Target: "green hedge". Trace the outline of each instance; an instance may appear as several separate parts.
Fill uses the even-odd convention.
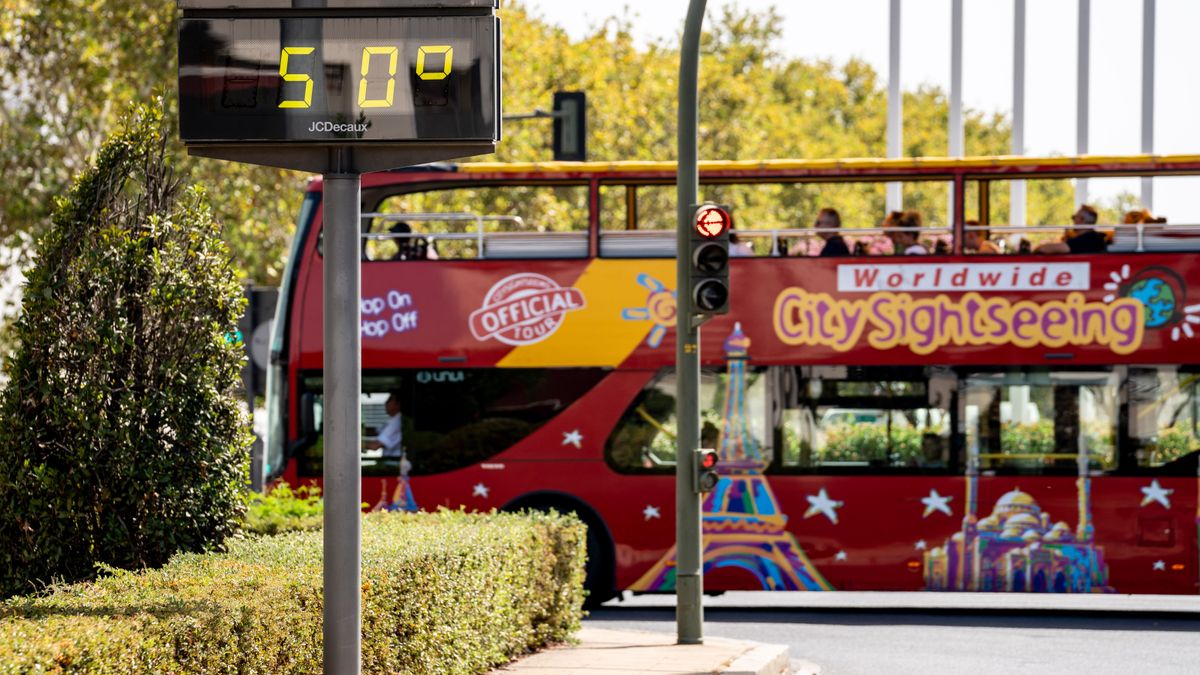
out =
[[[264,494],[254,493],[249,498],[243,531],[251,534],[272,535],[292,531],[318,530],[323,526],[323,502],[320,488],[312,485],[301,485],[295,488],[282,481]]]
[[[0,673],[57,672],[114,673],[317,673],[321,671],[322,607],[321,532],[295,532],[283,535],[233,541],[227,554],[182,554],[160,569],[136,573],[120,571],[96,581],[62,587],[47,596],[13,598],[0,605]],[[580,625],[585,531],[580,521],[560,515],[472,514],[445,511],[435,514],[372,514],[363,519],[363,672],[481,673],[535,647],[564,639]]]

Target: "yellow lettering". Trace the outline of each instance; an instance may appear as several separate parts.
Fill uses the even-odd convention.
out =
[[[1027,300],[1013,302],[1003,297],[986,298],[972,292],[955,299],[942,294],[935,297],[914,299],[909,293],[874,292],[864,300],[838,300],[825,293],[811,293],[793,286],[778,294],[773,308],[773,322],[777,337],[788,346],[825,346],[842,353],[857,347],[865,331],[868,346],[882,351],[906,345],[914,354],[928,355],[949,344],[981,346],[1013,345],[1020,348],[1104,345],[1116,354],[1127,355],[1140,348],[1144,338],[1144,309],[1138,300],[1123,297],[1110,303],[1089,302],[1082,293],[1072,292],[1064,299],[1038,303]]]

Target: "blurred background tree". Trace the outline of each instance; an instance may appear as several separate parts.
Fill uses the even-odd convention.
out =
[[[158,0],[0,0],[0,147],[6,148],[0,159],[0,233],[11,247],[20,247],[46,229],[53,197],[64,193],[73,175],[84,167],[129,101],[164,93],[170,117],[176,104],[176,5]],[[713,10],[706,22],[701,70],[700,157],[707,159],[883,157],[886,153],[886,89],[879,74],[864,62],[802,61],[782,53],[782,20],[775,10],[758,12],[727,6]],[[676,38],[643,45],[633,38],[634,17],[629,11],[601,22],[578,41],[518,0],[501,7],[505,41],[504,110],[521,113],[548,107],[555,90],[585,91],[589,97],[588,151],[593,160],[674,159],[678,57]],[[275,285],[283,268],[306,176],[293,172],[201,159],[179,160],[189,179],[209,186],[213,209],[231,250],[250,282]],[[820,206],[838,206],[849,226],[876,225],[884,210],[883,186],[844,184],[813,189],[733,194],[714,190],[703,196],[736,204],[740,223],[774,226],[808,224]],[[947,154],[948,97],[939,87],[923,86],[905,94],[904,153],[909,156],[937,156]],[[548,121],[508,125],[494,160],[507,161],[549,160],[551,153]],[[1006,154],[1011,144],[1008,117],[967,110],[964,121],[966,154]],[[1068,181],[1042,181],[1029,184],[1029,223],[1067,223],[1073,204]],[[921,210],[931,226],[946,223],[946,185],[928,183],[907,185],[904,206]],[[992,192],[993,223],[1007,220],[1008,192],[999,186]],[[664,190],[641,206],[673,215],[673,190]],[[474,211],[512,208],[497,191],[471,204]],[[552,199],[536,206],[551,224],[565,207]],[[170,152],[184,154],[176,141]]]

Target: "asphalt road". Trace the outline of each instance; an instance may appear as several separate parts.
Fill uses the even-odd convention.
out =
[[[706,599],[705,635],[788,645],[793,659],[814,663],[823,675],[860,675],[926,673],[1006,674],[1165,675],[1200,673],[1200,598],[1105,596],[1097,598],[1053,598],[1025,595],[1000,603],[994,595],[977,598],[928,594],[854,594],[838,602],[831,593],[820,599],[792,594],[738,593]],[[675,633],[673,597],[643,596],[611,603],[593,612],[585,622],[593,627]],[[1036,600],[1049,609],[1033,609]]]

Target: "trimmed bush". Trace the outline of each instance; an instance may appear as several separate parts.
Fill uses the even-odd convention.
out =
[[[302,531],[320,529],[323,524],[323,504],[320,487],[305,485],[293,488],[285,482],[277,485],[264,494],[253,493],[250,498],[243,530],[253,534],[271,535],[292,531]]]
[[[235,540],[226,554],[182,554],[158,570],[118,573],[92,582],[59,588],[45,597],[12,598],[0,606],[0,673],[37,672],[134,673],[319,673],[322,668],[322,533],[296,532],[278,536]],[[363,672],[368,673],[478,673],[546,643],[565,639],[580,626],[586,529],[577,519],[553,514],[472,514],[444,511],[434,514],[370,514],[363,519]]]
[[[0,404],[0,597],[30,591],[56,580],[74,581],[93,577],[96,562],[126,569],[162,565],[177,551],[198,551],[221,543],[241,526],[250,431],[236,395],[243,358],[243,346],[225,337],[234,330],[245,303],[236,272],[200,190],[180,191],[164,158],[169,131],[158,106],[137,108],[120,132],[105,143],[92,166],[78,177],[70,193],[60,200],[50,229],[38,244],[36,262],[28,277],[21,314],[14,327],[15,349],[8,370],[11,377]]]

